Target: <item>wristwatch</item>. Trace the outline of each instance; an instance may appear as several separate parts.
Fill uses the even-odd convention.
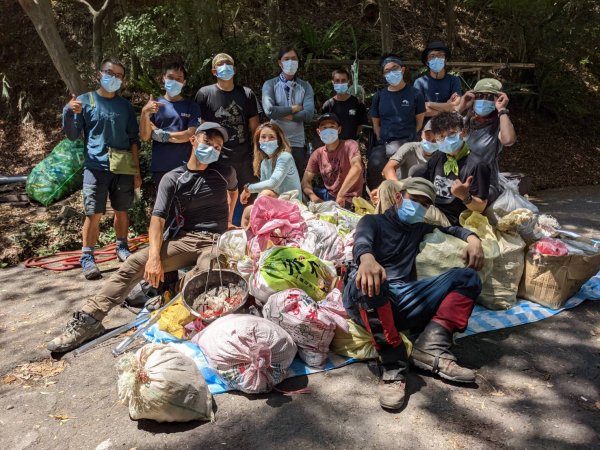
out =
[[[505,114],[508,115],[510,115],[510,111],[506,108],[504,108],[499,111],[498,112],[498,117],[499,117]]]
[[[473,201],[473,198],[471,194],[469,192],[467,195],[462,201],[465,206],[469,204]]]

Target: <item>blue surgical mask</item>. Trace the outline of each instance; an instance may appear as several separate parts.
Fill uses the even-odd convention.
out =
[[[270,141],[260,142],[259,145],[260,149],[265,153],[270,156],[278,149],[279,145],[278,141],[276,140],[272,140]]]
[[[233,65],[224,64],[220,66],[217,66],[216,71],[216,76],[220,79],[225,80],[229,80],[233,78],[235,71]]]
[[[335,129],[331,128],[327,128],[320,131],[320,138],[324,144],[331,144],[337,141],[338,139],[338,131]]]
[[[444,69],[445,63],[445,58],[432,58],[432,59],[428,61],[428,66],[434,73],[438,73],[442,71]]]
[[[399,70],[395,70],[387,73],[384,76],[386,80],[390,85],[395,86],[401,83],[403,76],[402,72]]]
[[[110,93],[118,91],[121,87],[122,81],[115,76],[108,75],[103,73],[101,78],[100,83],[103,89]]]
[[[417,202],[403,197],[402,205],[397,209],[397,213],[400,220],[404,222],[409,224],[413,224],[423,222],[426,214],[427,210],[424,206]]]
[[[424,139],[421,141],[421,145],[424,151],[429,154],[433,153],[438,150],[438,145],[435,143],[433,143]]]
[[[490,100],[479,99],[474,101],[474,112],[479,116],[485,117],[492,113],[496,109],[495,102]]]
[[[460,133],[456,133],[446,137],[442,142],[438,142],[438,150],[444,153],[449,154],[455,153],[457,151],[463,146],[464,142],[462,138],[460,137]]]
[[[294,60],[286,60],[282,62],[283,70],[284,74],[292,76],[295,75],[298,69],[298,61]]]
[[[348,83],[334,83],[333,85],[334,91],[338,94],[345,94],[348,90]]]
[[[218,160],[221,153],[213,147],[205,144],[201,143],[195,148],[195,155],[200,164],[210,164]]]
[[[167,79],[164,83],[166,92],[170,97],[174,97],[178,96],[181,92],[183,87],[183,83],[181,83],[175,80]]]

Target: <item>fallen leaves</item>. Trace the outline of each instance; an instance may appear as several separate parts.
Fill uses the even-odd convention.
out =
[[[58,414],[54,415],[49,415],[49,417],[54,419],[58,421],[60,426],[66,423],[70,420],[72,419],[76,419],[78,417],[69,417],[68,415],[64,414]]]
[[[63,372],[67,366],[66,361],[55,361],[49,358],[42,361],[23,364],[19,365],[2,378],[2,384],[8,384],[19,383],[24,384],[43,381],[48,385],[47,378],[56,376]]]

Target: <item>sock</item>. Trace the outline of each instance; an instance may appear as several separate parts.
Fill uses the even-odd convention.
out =
[[[123,237],[125,238],[118,238],[116,239],[116,243],[117,247],[123,246],[124,247],[128,247],[128,242],[127,237]]]
[[[83,246],[81,252],[82,250],[82,254],[86,254],[87,253],[93,255],[94,251],[94,247],[87,246]]]

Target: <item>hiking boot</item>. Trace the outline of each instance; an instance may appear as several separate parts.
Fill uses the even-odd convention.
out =
[[[475,373],[471,370],[460,366],[456,361],[456,357],[449,351],[452,344],[452,333],[438,323],[431,321],[426,327],[414,344],[411,359],[413,365],[421,369],[434,373],[445,379],[455,382],[462,383],[472,383],[476,381]]]
[[[47,345],[47,349],[53,352],[58,352],[62,353],[70,351],[78,347],[85,342],[103,334],[105,330],[101,322],[89,315],[82,312],[75,312],[71,320],[67,324],[63,333],[51,341]]]
[[[127,244],[117,244],[116,249],[116,253],[117,257],[120,262],[124,262],[127,258],[131,256],[132,254],[129,249]]]
[[[89,253],[83,253],[80,258],[79,262],[82,268],[83,275],[87,280],[91,280],[98,279],[102,277],[102,275],[95,261],[93,254]]]
[[[405,391],[406,385],[405,381],[400,381],[396,380],[390,381],[384,380],[380,380],[378,388],[378,392],[379,402],[382,408],[393,410],[401,409],[405,402]]]

